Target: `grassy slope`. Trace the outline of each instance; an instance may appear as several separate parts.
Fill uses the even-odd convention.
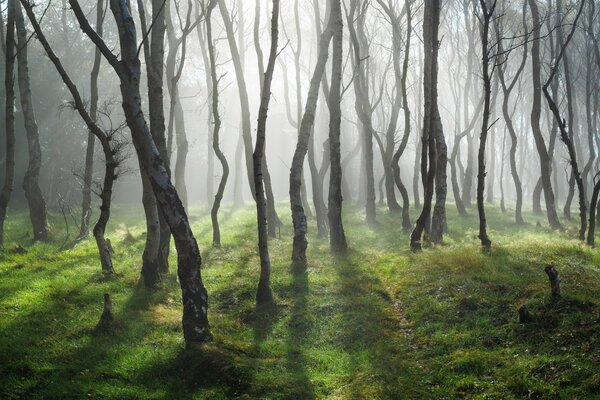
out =
[[[534,228],[538,219],[528,215],[529,227],[518,229],[496,209],[489,209],[493,255],[479,254],[476,236],[476,215],[460,221],[450,205],[448,245],[413,255],[407,251],[408,236],[380,209],[381,230],[371,232],[363,222],[364,216],[354,209],[346,212],[346,227],[352,251],[339,260],[329,254],[326,241],[310,238],[310,267],[306,273],[292,271],[289,264],[290,238],[289,225],[282,233],[283,240],[272,240],[273,288],[278,304],[275,309],[256,311],[253,303],[259,265],[255,243],[255,220],[252,208],[234,213],[222,213],[223,248],[212,249],[209,217],[192,218],[204,257],[203,276],[210,298],[210,317],[214,339],[202,353],[184,353],[180,325],[181,301],[174,272],[169,275],[163,290],[153,293],[137,284],[143,243],[143,217],[123,209],[115,211],[110,234],[116,251],[114,263],[119,276],[107,281],[102,278],[93,241],[85,241],[73,249],[59,251],[65,237],[61,218],[54,216],[55,243],[30,245],[27,238],[27,215],[14,213],[7,226],[9,245],[0,255],[0,399],[35,398],[193,399],[242,398],[296,399],[307,398],[353,399],[398,398],[600,398],[600,309],[600,254],[575,241],[576,227],[561,235]],[[112,294],[117,326],[112,333],[94,334],[104,291]],[[563,300],[550,307],[548,300],[549,287],[542,267],[549,262],[555,262],[563,280]],[[516,308],[525,303],[536,319],[532,324],[518,325]],[[28,249],[24,255],[13,250],[19,243]],[[281,217],[289,215],[282,205]]]

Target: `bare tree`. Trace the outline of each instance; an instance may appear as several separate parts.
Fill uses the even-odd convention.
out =
[[[410,241],[411,249],[416,252],[422,248],[421,240],[423,232],[430,219],[436,172],[437,155],[436,146],[437,129],[442,129],[439,120],[439,112],[437,106],[437,78],[438,74],[437,61],[439,47],[438,36],[441,7],[440,0],[429,0],[425,2],[423,25],[424,59],[424,77],[423,81],[424,95],[424,109],[422,142],[423,144],[421,173],[424,178],[424,199],[422,211],[411,234]]]
[[[270,287],[270,272],[271,268],[268,244],[267,211],[267,202],[265,196],[265,191],[263,181],[263,175],[264,171],[263,164],[265,157],[266,125],[268,113],[268,108],[271,96],[271,87],[276,59],[278,55],[277,51],[278,41],[279,0],[273,0],[273,7],[271,21],[271,44],[267,66],[262,87],[262,92],[259,110],[256,142],[253,157],[255,192],[257,209],[258,243],[261,265],[260,277],[256,296],[257,304],[268,304],[273,302],[272,293]]]
[[[540,21],[539,10],[535,0],[527,0],[532,14],[533,27],[532,44],[532,65],[533,97],[531,117],[531,124],[536,147],[540,160],[540,165],[543,190],[546,204],[547,216],[550,226],[554,229],[562,229],[556,210],[555,198],[551,180],[551,159],[540,127],[541,105],[541,74],[540,51]]]
[[[329,187],[328,210],[328,215],[330,230],[330,247],[333,252],[342,253],[348,249],[342,219],[342,173],[340,147],[341,119],[341,91],[343,48],[343,23],[341,7],[341,0],[331,0],[331,15],[333,30],[332,67],[332,77],[328,103],[330,112],[329,147],[330,163],[331,167]]]
[[[28,36],[21,8],[18,4],[15,8],[15,15],[17,38],[17,58],[18,80],[20,98],[28,144],[29,163],[23,181],[23,188],[28,202],[30,217],[33,229],[33,241],[45,241],[48,237],[47,215],[46,204],[39,186],[39,175],[42,164],[42,155],[39,137],[39,131],[35,115],[31,93],[28,60]]]
[[[213,229],[213,245],[217,247],[221,245],[220,234],[220,229],[218,219],[218,213],[221,203],[229,174],[229,166],[225,156],[219,146],[221,121],[219,111],[219,90],[218,86],[220,78],[217,77],[217,69],[212,32],[212,13],[217,4],[217,0],[210,0],[206,8],[206,18],[207,42],[210,65],[210,72],[212,85],[211,89],[212,99],[212,113],[214,126],[212,135],[213,141],[212,145],[215,153],[221,164],[222,170],[222,175],[211,210],[211,218]]]
[[[493,65],[490,72],[490,62],[492,49],[489,45],[489,34],[491,23],[498,0],[479,0],[481,11],[480,21],[482,26],[481,27],[482,63],[483,78],[484,100],[482,127],[480,135],[478,157],[477,203],[479,218],[479,239],[484,250],[489,250],[491,246],[491,241],[487,233],[487,224],[485,212],[484,195],[485,189],[486,167],[485,152],[486,154],[486,143],[490,127],[491,101],[491,79],[494,67]]]
[[[573,23],[571,31],[562,45],[558,56],[553,65],[549,76],[542,88],[550,109],[559,127],[561,139],[567,148],[573,178],[577,185],[579,197],[580,221],[580,230],[579,234],[580,240],[585,240],[587,228],[586,203],[585,191],[582,178],[579,170],[576,151],[573,141],[574,118],[572,114],[573,110],[569,107],[569,119],[570,125],[567,126],[567,122],[562,117],[559,109],[549,90],[549,87],[555,77],[559,67],[560,63],[566,55],[566,50],[577,28],[577,24],[585,4],[585,0],[581,0],[580,7]],[[572,100],[572,94],[567,94],[567,101]],[[568,70],[568,64],[563,64],[565,69]]]
[[[136,36],[136,28],[128,4],[122,0],[110,0],[110,6],[118,29],[121,58],[117,58],[90,26],[77,0],[68,0],[82,30],[101,51],[119,78],[125,116],[132,135],[134,147],[151,182],[159,207],[173,234],[178,254],[178,277],[182,291],[184,336],[188,347],[211,339],[207,315],[208,295],[202,283],[200,271],[201,259],[198,246],[190,227],[186,212],[168,174],[163,161],[146,123],[141,106],[141,96],[139,87],[141,72]]]
[[[93,173],[95,138],[93,132],[89,131],[87,140],[84,175],[82,195],[81,220],[79,238],[87,237],[89,233],[89,223],[91,215],[91,188]],[[90,117],[94,122],[97,118],[98,100],[98,78],[100,69],[101,59],[100,51],[97,48],[94,53],[94,61],[90,77],[90,100],[89,111]],[[96,32],[101,38],[103,34],[104,6],[104,0],[98,0],[96,7]],[[62,1],[66,4],[66,0]]]

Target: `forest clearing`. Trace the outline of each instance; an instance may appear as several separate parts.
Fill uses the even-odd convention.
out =
[[[478,247],[475,215],[462,219],[450,212],[447,244],[416,254],[395,244],[409,236],[386,217],[380,229],[371,230],[362,222],[365,217],[351,208],[348,214],[348,239],[352,250],[342,258],[330,254],[326,240],[311,237],[310,262],[306,271],[294,269],[288,259],[289,227],[282,230],[280,239],[271,240],[275,305],[268,309],[255,308],[257,265],[253,210],[225,211],[223,247],[211,248],[210,217],[199,209],[191,209],[192,225],[202,249],[204,278],[209,296],[212,341],[201,351],[185,352],[181,329],[181,300],[175,275],[170,272],[161,291],[146,290],[139,280],[139,258],[143,248],[143,215],[121,207],[114,211],[120,223],[107,233],[113,239],[115,276],[104,279],[98,267],[94,244],[89,239],[70,249],[61,249],[66,234],[61,215],[50,214],[55,233],[51,243],[30,245],[23,212],[8,220],[11,234],[0,264],[0,397],[38,399],[214,399],[227,398],[306,399],[545,398],[596,398],[600,384],[598,369],[600,349],[596,333],[600,327],[600,254],[569,236],[578,229],[573,223],[563,235],[535,226],[536,217],[525,214],[531,223],[516,230],[513,222],[496,208],[489,209],[496,245],[491,254],[482,254]],[[113,298],[114,322],[109,330],[96,332],[105,291]],[[544,265],[554,263],[562,279],[562,298],[553,302]],[[518,308],[526,306],[534,320],[519,324]]]

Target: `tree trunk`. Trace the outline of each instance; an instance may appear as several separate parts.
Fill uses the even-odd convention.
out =
[[[107,224],[109,220],[113,185],[117,176],[116,171],[118,167],[120,152],[122,145],[118,143],[111,143],[114,133],[106,133],[100,129],[92,115],[92,110],[88,113],[77,88],[65,70],[60,61],[51,48],[34,15],[31,4],[26,0],[22,0],[22,4],[34,29],[37,37],[51,61],[55,66],[65,85],[73,97],[74,106],[86,124],[89,130],[100,142],[105,158],[105,173],[101,197],[100,217],[94,227],[93,232],[99,253],[102,271],[105,276],[112,275],[114,271],[111,256],[112,249],[109,240],[104,237]],[[98,30],[102,33],[102,17],[98,17]],[[99,10],[102,10],[102,1],[98,1]]]
[[[28,204],[30,217],[33,229],[33,241],[46,241],[48,237],[47,216],[46,204],[39,186],[39,173],[41,168],[42,158],[38,127],[35,116],[31,95],[28,62],[28,34],[25,25],[21,7],[16,4],[15,9],[15,15],[18,49],[17,53],[18,81],[20,98],[28,144],[29,163],[23,181],[23,187]]]
[[[567,38],[563,43],[561,28],[559,28],[559,42],[561,46],[560,52],[547,81],[543,87],[543,91],[549,106],[554,116],[559,128],[561,140],[565,143],[568,153],[571,166],[571,178],[576,182],[579,196],[580,222],[580,230],[579,234],[580,240],[584,241],[587,229],[587,216],[585,192],[581,175],[579,170],[576,151],[573,143],[574,131],[575,128],[573,107],[572,103],[573,99],[570,88],[570,84],[566,84],[567,90],[567,96],[569,119],[569,125],[567,129],[567,122],[561,117],[559,108],[549,91],[549,87],[557,72],[559,67],[559,63],[562,59],[565,71],[565,80],[569,82],[569,65],[566,59],[566,49],[575,32],[578,20],[582,12],[585,1],[582,1],[572,29]],[[564,210],[568,210],[567,205]],[[560,1],[558,5],[560,10]]]
[[[252,145],[252,132],[249,99],[244,74],[244,67],[242,55],[245,51],[245,47],[243,42],[239,44],[239,51],[238,44],[235,39],[235,35],[232,22],[224,0],[219,0],[218,4],[223,21],[231,54],[236,77],[240,101],[241,112],[242,134],[246,164],[246,169],[248,176],[248,180],[253,198],[255,197],[255,187],[253,173],[253,160],[252,156],[253,152]],[[238,29],[244,29],[241,25]],[[240,18],[242,13],[244,12],[240,12]]]
[[[423,25],[424,59],[424,76],[423,80],[424,106],[423,133],[422,141],[423,145],[421,171],[424,183],[424,201],[421,213],[411,234],[410,241],[411,250],[416,251],[421,250],[422,246],[421,241],[423,232],[429,224],[435,182],[437,158],[436,149],[436,122],[438,113],[437,108],[437,59],[439,46],[438,35],[441,5],[439,0],[431,0],[425,2]]]
[[[491,111],[491,77],[489,71],[490,60],[489,35],[490,24],[494,13],[496,4],[495,1],[488,7],[487,0],[480,0],[483,27],[481,32],[482,50],[483,87],[484,91],[484,102],[482,126],[479,143],[478,162],[477,200],[479,219],[479,236],[481,243],[483,249],[489,251],[492,243],[487,234],[487,224],[485,212],[484,195],[485,189],[486,167],[485,152],[486,154],[486,143],[489,131],[489,123]]]
[[[93,133],[89,130],[87,141],[84,176],[83,182],[81,218],[79,238],[84,238],[88,236],[91,213],[91,188],[93,173],[95,138]],[[98,99],[98,79],[101,61],[101,53],[97,48],[94,53],[94,61],[90,79],[90,117],[95,121],[97,117]],[[99,11],[104,9],[104,0],[98,0],[96,7],[97,18],[96,21],[96,32],[101,38],[103,34],[103,28],[104,12]]]
[[[534,138],[540,161],[542,184],[546,204],[547,216],[549,223],[552,229],[562,229],[556,210],[555,200],[551,182],[551,162],[540,127],[541,103],[541,83],[540,44],[540,33],[539,28],[533,30],[532,56],[533,104],[532,103],[531,124]],[[540,25],[539,11],[535,0],[527,0],[532,14],[533,26],[538,28]]]
[[[220,139],[219,134],[220,133],[221,121],[219,113],[219,97],[218,80],[216,69],[217,69],[212,32],[212,23],[211,19],[213,10],[219,0],[211,0],[207,8],[206,17],[207,41],[211,75],[212,86],[211,90],[212,96],[212,112],[214,125],[213,134],[213,149],[222,166],[222,174],[221,178],[211,211],[211,218],[213,229],[213,246],[219,247],[221,245],[220,236],[220,231],[218,219],[218,213],[229,174],[229,167],[225,156],[221,150],[219,144]]]
[[[110,5],[118,28],[121,59],[117,58],[91,28],[76,0],[69,0],[82,29],[101,50],[119,77],[124,113],[132,135],[134,145],[151,182],[154,193],[161,211],[173,234],[178,254],[178,276],[182,291],[183,313],[183,329],[186,343],[190,346],[210,339],[209,325],[207,316],[208,298],[206,290],[202,283],[200,271],[201,259],[197,243],[191,230],[187,215],[167,172],[163,161],[146,123],[141,106],[141,95],[139,86],[141,73],[141,68],[137,50],[136,29],[127,4],[124,0],[111,0]]]
[[[315,116],[321,80],[326,67],[328,56],[328,50],[333,34],[333,23],[331,15],[325,31],[319,40],[319,45],[317,61],[310,83],[305,109],[300,125],[298,140],[293,159],[290,174],[290,199],[292,216],[294,231],[292,261],[302,266],[306,267],[306,250],[308,243],[306,238],[308,229],[307,226],[307,219],[305,214],[301,195],[301,191],[303,168],[305,157],[307,153],[310,140],[311,133],[314,129]],[[316,210],[317,215],[321,210]]]
[[[6,127],[5,132],[6,137],[4,182],[0,196],[0,247],[4,242],[4,226],[8,204],[10,200],[14,184],[15,162],[15,126],[14,105],[15,101],[14,78],[15,42],[14,38],[15,28],[15,7],[19,7],[15,0],[8,0],[6,41],[5,48],[5,120]]]
[[[329,101],[330,118],[329,143],[330,166],[331,166],[328,201],[328,215],[330,231],[330,249],[336,253],[344,253],[348,249],[342,219],[342,194],[341,190],[342,174],[340,144],[341,122],[341,88],[343,53],[343,23],[341,7],[341,0],[331,0],[331,17],[334,30],[332,52],[332,76]]]
[[[260,277],[257,292],[256,300],[258,305],[273,303],[273,298],[270,286],[270,276],[271,268],[268,244],[268,232],[267,221],[268,215],[267,202],[265,196],[265,189],[263,183],[263,175],[268,169],[263,167],[263,163],[266,159],[265,155],[266,125],[268,113],[268,109],[271,96],[271,86],[277,53],[278,39],[279,0],[273,0],[273,6],[271,22],[271,43],[268,61],[261,92],[261,99],[258,116],[257,135],[253,156],[254,176],[257,211],[258,239],[259,252],[261,263]]]

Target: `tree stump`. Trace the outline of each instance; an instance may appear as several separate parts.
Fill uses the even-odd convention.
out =
[[[544,271],[545,271],[549,278],[551,289],[551,295],[553,299],[560,298],[560,277],[558,272],[554,266],[549,264],[545,267]]]
[[[524,305],[518,309],[519,317],[519,323],[523,324],[531,322],[533,319],[529,313],[528,308]]]

